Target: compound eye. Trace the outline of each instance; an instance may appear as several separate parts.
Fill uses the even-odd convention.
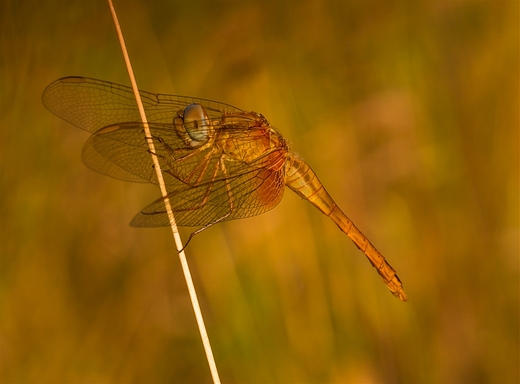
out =
[[[183,118],[183,122],[184,128],[186,132],[193,141],[198,142],[203,142],[207,140],[209,133],[209,129],[210,123],[209,118],[205,110],[201,105],[197,104],[191,104],[184,109]],[[193,143],[192,141],[191,145],[195,146],[199,143]]]

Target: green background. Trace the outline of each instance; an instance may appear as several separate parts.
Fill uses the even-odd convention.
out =
[[[410,300],[407,304],[394,299],[362,254],[329,219],[288,190],[279,207],[259,217],[220,224],[195,237],[187,252],[223,383],[517,383],[519,379],[519,5],[518,1],[460,1],[303,1],[277,2],[115,1],[140,88],[154,92],[181,94],[213,99],[262,113],[316,171],[329,193],[397,270]],[[0,1],[0,157],[1,161],[0,378],[3,383],[88,383],[159,382],[202,383],[211,379],[169,229],[137,229],[127,226],[134,214],[160,194],[156,187],[115,181],[86,169],[80,161],[80,150],[89,135],[54,116],[41,103],[42,90],[55,79],[73,74],[129,84],[108,8],[104,1]],[[181,230],[185,240],[191,229]]]

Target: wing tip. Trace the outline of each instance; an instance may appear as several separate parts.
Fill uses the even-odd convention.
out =
[[[71,76],[67,77],[61,78],[56,82],[67,83],[82,83],[86,82],[86,78],[79,76]]]

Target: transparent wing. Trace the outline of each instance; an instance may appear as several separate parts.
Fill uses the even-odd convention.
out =
[[[43,94],[43,103],[50,111],[72,124],[86,131],[93,133],[104,127],[123,122],[137,122],[141,121],[132,88],[100,80],[83,77],[65,77],[54,82],[47,87]],[[162,94],[156,94],[139,90],[149,122],[168,124],[172,124],[174,116],[183,111],[186,106],[195,103],[202,105],[206,110],[210,118],[220,118],[225,113],[240,113],[244,111],[230,105],[209,100],[191,97]]]
[[[225,174],[220,167],[212,180],[208,180],[196,187],[182,186],[169,192],[168,196],[178,225],[183,226],[209,226],[218,222],[249,217],[264,213],[275,207],[282,200],[285,183],[283,166],[276,169],[266,168],[263,163],[277,161],[282,162],[286,155],[284,151],[277,150],[249,165],[228,163],[225,167],[229,173]],[[133,218],[130,225],[140,227],[156,227],[169,225],[163,199],[161,197],[149,205]]]
[[[89,168],[106,175],[119,179],[135,182],[149,182],[157,184],[156,173],[153,167],[153,163],[143,128],[142,123],[122,123],[102,128],[90,137],[83,147],[82,154],[83,161]],[[156,124],[150,123],[150,129],[155,138],[154,142],[158,155],[170,158],[172,156],[168,153],[168,148],[181,148],[185,146],[175,133],[170,124]],[[175,184],[175,181],[167,174],[163,174],[167,185]],[[160,162],[164,165],[164,159],[159,157]]]

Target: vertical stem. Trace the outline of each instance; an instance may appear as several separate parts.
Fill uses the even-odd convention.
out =
[[[217,367],[213,355],[209,339],[205,326],[204,321],[191,275],[185,254],[183,250],[183,245],[176,224],[161,170],[154,146],[152,137],[143,105],[140,96],[136,81],[131,64],[120,25],[112,1],[108,0],[109,7],[112,15],[126,65],[144,128],[145,133],[157,176],[158,183],[161,191],[178,253],[195,315],[212,377],[215,384],[220,383]]]

